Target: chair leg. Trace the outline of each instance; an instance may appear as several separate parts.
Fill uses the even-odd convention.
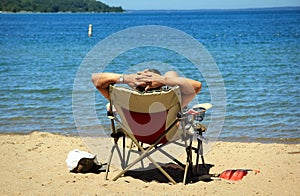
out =
[[[133,145],[133,143],[131,140],[129,147],[128,154],[127,152],[127,157],[125,163],[127,166],[129,161],[129,160],[132,149]]]
[[[204,167],[206,167],[203,154],[203,141],[200,139],[198,139],[199,148],[198,146],[199,152],[198,153],[200,154],[203,166]],[[202,136],[202,131],[200,134],[201,138]]]
[[[138,162],[142,160],[143,158],[147,157],[168,179],[169,180],[174,184],[176,184],[175,180],[159,165],[152,159],[150,155],[148,155],[151,148],[149,148],[145,151],[138,143],[135,143],[140,149],[142,152],[142,154],[134,161],[124,169],[116,176],[113,179],[113,181],[117,180],[120,177],[125,173]]]
[[[184,174],[183,183],[185,186],[186,183],[186,179],[189,166],[189,162],[187,162],[185,167]]]
[[[126,149],[126,143],[125,136],[123,136],[123,153],[122,158],[123,156],[122,163],[124,168],[126,164],[125,157],[126,153],[124,152],[126,152],[125,147]]]
[[[186,149],[187,157],[185,169],[184,173],[183,184],[187,184],[186,183],[187,174],[190,168],[191,167],[193,166],[192,161],[192,141],[191,141],[189,146]],[[191,169],[192,171],[192,168]]]
[[[200,147],[201,145],[199,139],[197,139],[197,144],[198,142],[197,147],[195,154],[196,152],[196,174],[198,177],[199,173],[199,167],[198,169],[199,163],[199,155],[201,152],[200,151]],[[202,153],[201,156],[202,158]]]
[[[197,153],[196,158],[196,174],[198,177],[199,173],[199,167],[198,169],[199,163],[199,154],[201,157],[202,163],[204,168],[206,167],[203,154],[203,143],[201,139],[197,138],[197,144],[196,155]],[[202,138],[202,130],[198,130],[198,133],[201,138]]]
[[[115,143],[111,150],[111,154],[110,154],[106,170],[105,179],[106,181],[108,178],[108,174],[112,158],[115,150],[117,150],[117,152],[119,156],[121,163],[122,168],[126,167],[125,166],[125,157],[122,156],[121,152],[117,143]]]
[[[105,176],[105,180],[108,180],[108,174],[111,162],[114,151],[116,147],[116,144],[112,147],[111,152],[108,160]]]

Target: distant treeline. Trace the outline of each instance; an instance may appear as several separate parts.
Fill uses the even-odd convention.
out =
[[[124,10],[120,7],[111,7],[99,1],[93,0],[1,0],[0,5],[0,10],[3,12],[19,12],[23,11],[28,12],[123,12]]]

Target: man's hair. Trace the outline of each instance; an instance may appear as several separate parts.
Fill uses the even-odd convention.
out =
[[[156,69],[148,69],[148,71],[161,75],[160,71]]]

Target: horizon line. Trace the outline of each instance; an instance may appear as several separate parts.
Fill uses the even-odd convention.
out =
[[[263,7],[258,7],[240,8],[198,8],[192,9],[186,8],[177,9],[173,8],[169,9],[125,9],[123,8],[125,12],[128,11],[181,11],[183,10],[188,11],[207,10],[247,10],[264,9],[300,9],[300,5],[298,6],[287,6]]]

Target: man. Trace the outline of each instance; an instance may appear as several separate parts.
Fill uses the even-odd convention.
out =
[[[201,82],[196,81],[194,80],[181,77],[178,77],[178,74],[174,71],[168,71],[162,76],[159,71],[155,69],[146,69],[148,70],[141,71],[134,74],[128,74],[106,73],[100,73],[92,74],[92,81],[95,86],[99,91],[105,98],[110,99],[109,94],[109,84],[126,84],[131,87],[136,89],[141,90],[147,91],[155,89],[155,90],[159,89],[163,86],[168,86],[172,87],[175,86],[179,86],[180,88],[182,100],[182,107],[185,107],[196,95],[196,94],[200,92],[202,86]]]

